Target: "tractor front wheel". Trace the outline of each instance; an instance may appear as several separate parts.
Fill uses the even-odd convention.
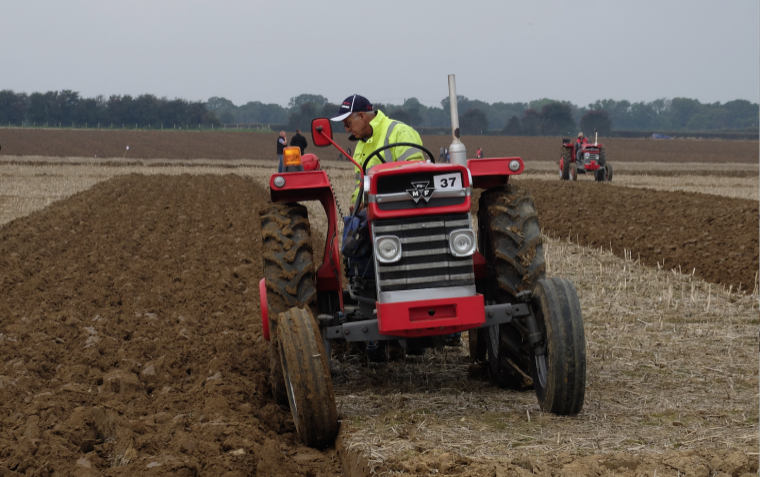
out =
[[[468,342],[470,358],[474,361],[479,361],[483,362],[486,360],[487,346],[487,331],[482,329],[472,329],[468,331]]]
[[[533,290],[531,305],[539,331],[543,337],[543,342],[538,344],[544,351],[538,357],[531,351],[531,373],[537,398],[543,411],[561,415],[577,414],[582,409],[585,395],[586,367],[585,337],[581,310],[575,287],[567,279],[555,278],[538,280]]]
[[[293,307],[305,308],[316,303],[316,293],[310,226],[306,208],[298,204],[276,204],[260,211],[261,229],[263,248],[263,269],[267,291],[270,331],[270,373],[269,380],[273,395],[278,403],[284,404],[287,399],[281,364],[276,319],[279,314]]]
[[[481,195],[478,217],[479,225],[479,250],[489,265],[489,280],[493,284],[486,293],[487,304],[506,303],[518,303],[517,295],[521,292],[533,290],[534,284],[545,276],[545,261],[538,219],[532,197],[528,191],[509,185],[489,190]],[[527,340],[525,323],[518,318],[512,322],[484,329],[490,373],[500,387],[519,389],[530,388],[533,384],[530,375],[531,350]]]
[[[605,180],[606,182],[610,182],[612,181],[613,173],[613,169],[611,164],[606,164],[605,167]]]
[[[338,423],[334,392],[330,375],[328,361],[317,324],[308,308],[292,308],[280,314],[276,320],[281,364],[287,395],[296,429],[300,438],[308,447],[323,448],[333,444],[338,430]]]

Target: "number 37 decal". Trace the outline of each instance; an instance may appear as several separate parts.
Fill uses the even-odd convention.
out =
[[[435,187],[436,189],[453,190],[462,189],[461,173],[454,173],[452,174],[446,174],[438,175],[434,176]]]

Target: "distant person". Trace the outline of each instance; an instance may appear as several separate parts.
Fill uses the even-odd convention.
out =
[[[439,157],[438,159],[440,163],[444,161],[445,153],[445,149],[442,145],[440,148]]]
[[[476,157],[477,159],[481,159],[483,157],[482,154],[482,150],[479,146],[478,149],[476,151]]]
[[[445,148],[445,163],[450,163],[450,154],[448,148]]]
[[[347,153],[351,158],[353,154],[350,146],[349,146],[346,150]],[[346,161],[349,161],[349,159],[350,158],[346,157]]]
[[[301,130],[296,128],[296,133],[290,141],[290,145],[299,147],[302,155],[304,154],[304,152],[308,145],[308,143],[305,137],[301,135]]]
[[[281,131],[278,138],[277,143],[277,153],[279,160],[278,173],[282,173],[284,169],[283,164],[283,159],[284,149],[287,145],[287,139],[285,131]]]
[[[582,131],[578,133],[578,137],[576,141],[575,148],[576,146],[576,163],[577,163],[581,162],[582,154],[581,149],[582,151],[582,145],[588,143],[588,141],[585,137],[583,132]]]

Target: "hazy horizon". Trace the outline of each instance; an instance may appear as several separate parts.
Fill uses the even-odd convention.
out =
[[[352,93],[364,94],[373,102],[400,104],[405,98],[415,97],[428,106],[439,106],[447,92],[447,74],[457,74],[458,94],[488,102],[526,102],[546,98],[568,101],[580,106],[604,99],[648,102],[660,98],[686,97],[709,103],[742,99],[760,102],[760,6],[757,1],[741,0],[725,3],[674,1],[663,3],[645,1],[628,4],[594,1],[569,4],[555,0],[538,4],[512,5],[493,0],[467,3],[466,8],[448,0],[430,4],[386,0],[380,7],[341,0],[279,4],[227,1],[200,4],[166,0],[159,3],[142,0],[105,3],[92,0],[42,1],[5,3],[0,21],[0,61],[4,72],[0,88],[29,93],[69,89],[88,97],[116,94],[145,94],[205,101],[214,96],[225,97],[239,106],[253,100],[286,106],[290,98],[302,93],[319,94],[336,103]]]

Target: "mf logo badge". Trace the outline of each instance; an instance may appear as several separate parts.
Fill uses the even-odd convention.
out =
[[[427,203],[430,199],[435,189],[434,187],[429,187],[430,181],[421,181],[419,182],[412,182],[412,188],[407,190],[413,200],[417,203],[421,199],[419,198],[424,198]]]

